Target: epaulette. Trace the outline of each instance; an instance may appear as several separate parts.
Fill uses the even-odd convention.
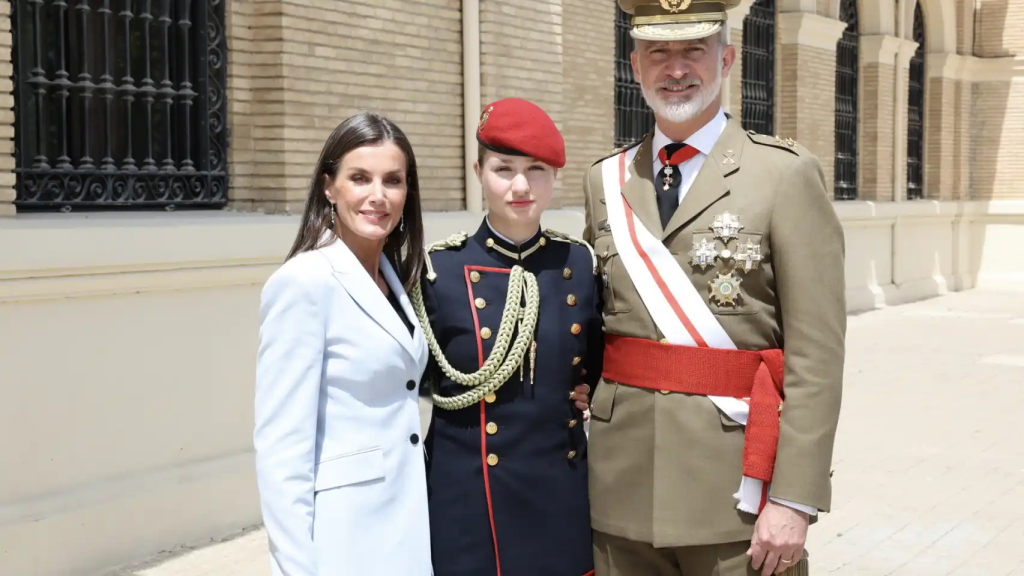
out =
[[[597,165],[599,163],[609,158],[617,155],[636,146],[640,145],[643,141],[643,139],[636,141],[617,148],[605,155],[592,162],[591,166]]]
[[[798,156],[801,155],[802,146],[790,137],[784,139],[777,135],[771,136],[760,134],[750,129],[747,134],[751,141],[757,144],[785,150]]]
[[[431,243],[425,248],[428,253],[441,250],[460,247],[465,243],[468,238],[468,234],[464,231],[459,232],[451,235],[445,239]]]
[[[593,274],[596,275],[598,271],[597,259],[596,254],[592,246],[585,241],[568,235],[551,229],[545,229],[544,233],[555,240],[576,244],[586,247],[591,254],[592,260]]]
[[[465,243],[468,238],[468,234],[463,231],[451,235],[445,239],[434,242],[426,246],[425,251],[425,264],[427,271],[427,279],[432,282],[436,279],[437,275],[434,271],[430,257],[431,252],[460,247]]]

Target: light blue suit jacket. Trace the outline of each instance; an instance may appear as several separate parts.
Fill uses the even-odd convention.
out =
[[[408,299],[392,267],[382,256],[380,269],[416,329],[412,336],[384,295],[345,244],[337,240],[323,248],[296,255],[274,273],[263,288],[257,372],[254,439],[258,485],[264,521],[269,540],[272,571],[275,576],[323,576],[384,574],[425,575],[432,574],[426,489],[417,386],[427,363],[427,347]]]

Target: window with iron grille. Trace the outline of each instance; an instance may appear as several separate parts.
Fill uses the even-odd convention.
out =
[[[853,200],[857,198],[858,95],[858,56],[859,46],[857,12],[857,0],[842,0],[840,7],[840,19],[848,25],[838,43],[836,61],[835,132],[835,175],[834,179],[835,199],[840,200]]]
[[[631,28],[631,16],[617,7],[616,34],[615,80],[615,137],[614,146],[618,147],[640,141],[654,126],[653,113],[645,102],[640,86],[634,79],[630,59],[630,55],[633,49],[633,40],[629,33]]]
[[[742,79],[742,109],[741,116],[744,129],[770,135],[775,133],[774,122],[774,93],[776,8],[774,0],[757,0],[752,6],[743,26]]]
[[[125,207],[220,207],[227,201],[226,49],[224,0],[15,0],[12,4],[15,92],[16,204],[20,210],[62,210]]]
[[[923,180],[924,136],[925,79],[925,25],[919,1],[915,7],[913,31],[918,47],[910,62],[907,143],[907,199],[920,199],[924,197]]]

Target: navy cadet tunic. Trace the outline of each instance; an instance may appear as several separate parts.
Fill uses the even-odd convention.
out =
[[[592,255],[588,246],[559,240],[541,231],[519,247],[494,235],[485,219],[478,231],[461,246],[431,253],[436,280],[422,282],[425,309],[438,342],[449,363],[463,374],[477,371],[491,351],[503,313],[511,268],[517,264],[536,276],[540,298],[535,338],[537,345],[532,381],[529,349],[525,356],[521,379],[519,369],[492,395],[467,408],[446,411],[435,406],[426,443],[432,555],[435,576],[582,576],[594,570],[588,496],[587,442],[581,414],[568,393],[580,383],[595,386],[601,371],[602,335],[600,292],[594,275]],[[446,378],[432,358],[427,373],[441,396],[456,396],[470,389]],[[517,255],[536,249],[520,260],[501,253],[495,246]]]

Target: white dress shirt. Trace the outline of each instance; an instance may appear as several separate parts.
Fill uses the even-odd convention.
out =
[[[699,150],[697,154],[677,167],[681,172],[681,181],[678,200],[680,205],[692,185],[704,163],[726,127],[728,120],[721,107],[715,117],[683,142]],[[652,143],[653,151],[653,173],[656,179],[664,166],[659,157],[661,149],[673,142],[656,125]],[[772,501],[782,504],[811,515],[816,515],[818,511],[816,508],[777,498],[771,498]]]
[[[727,125],[727,119],[724,112],[720,107],[717,115],[700,129],[684,141],[684,143],[697,149],[698,153],[692,158],[682,163],[677,167],[681,172],[682,177],[678,199],[680,204],[694,181],[705,161]],[[659,158],[660,150],[673,142],[656,126],[652,144],[653,148],[653,173],[656,179],[664,166]]]

